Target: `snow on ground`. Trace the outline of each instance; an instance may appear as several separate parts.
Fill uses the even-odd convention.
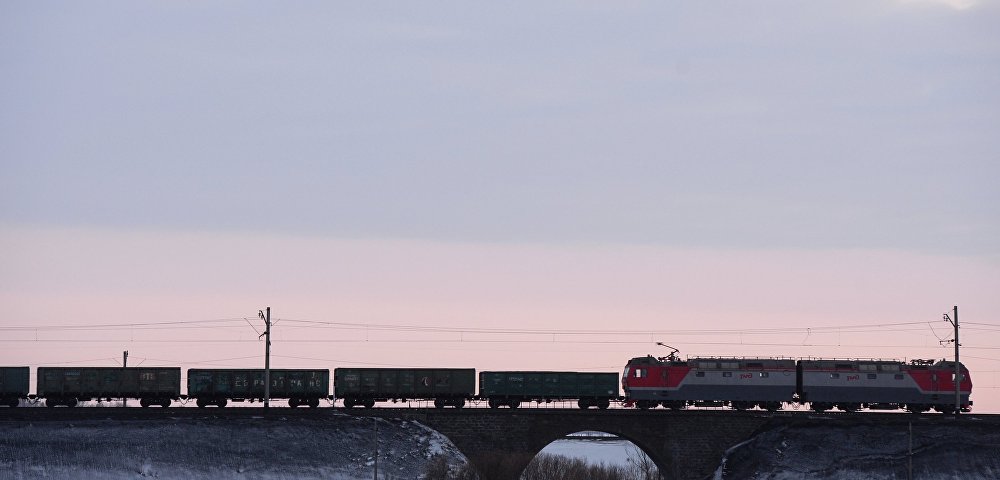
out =
[[[910,434],[907,424],[892,429],[885,425],[836,426],[819,423],[780,427],[762,433],[728,451],[715,475],[716,480],[741,479],[796,480],[852,480],[869,479],[904,480],[908,478],[927,480],[1000,480],[1000,433],[994,424],[979,425],[966,421],[960,426],[940,424],[924,425],[913,422],[912,477],[909,471]]]
[[[375,422],[378,422],[378,466],[380,478],[416,479],[423,475],[428,460],[435,455],[444,455],[450,465],[465,463],[465,459],[447,438],[415,422],[352,417],[331,412],[321,417],[297,418],[276,416],[243,419],[191,418],[173,418],[153,421],[123,420],[52,421],[31,423],[8,421],[0,422],[0,480],[101,478],[114,480],[139,478],[229,480],[336,479],[347,480],[372,478],[375,465]]]

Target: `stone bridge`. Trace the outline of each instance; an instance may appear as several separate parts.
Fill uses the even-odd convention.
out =
[[[667,480],[700,480],[711,476],[719,466],[727,449],[751,438],[759,432],[778,427],[815,424],[848,426],[875,425],[905,432],[908,423],[918,419],[921,424],[953,423],[953,417],[944,415],[878,414],[816,414],[805,412],[743,412],[703,410],[671,412],[660,410],[642,411],[638,410],[510,409],[374,409],[370,410],[344,410],[351,415],[417,421],[447,436],[478,471],[482,480],[516,480],[530,461],[547,445],[570,434],[583,431],[595,431],[609,433],[630,441],[648,455]]]
[[[492,410],[481,409],[443,410],[418,409],[347,410],[351,415],[401,419],[419,422],[447,436],[476,468],[483,480],[516,480],[530,461],[547,445],[570,434],[583,431],[596,431],[612,434],[632,442],[651,458],[665,478],[672,480],[702,479],[714,472],[726,450],[751,436],[772,419],[766,412],[735,414],[731,412],[700,411],[670,413],[662,411],[546,409]]]

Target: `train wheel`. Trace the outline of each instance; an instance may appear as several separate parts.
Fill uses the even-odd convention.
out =
[[[828,408],[825,404],[819,403],[812,403],[811,405],[811,409],[817,413],[821,413],[828,409],[829,407]]]
[[[636,403],[637,408],[641,409],[642,410],[647,410],[651,408],[655,408],[657,404],[654,402],[645,400],[641,400],[637,402]]]
[[[767,402],[764,404],[764,408],[769,412],[775,412],[781,409],[781,405],[782,406],[780,402]]]
[[[606,399],[603,399],[598,402],[598,405],[597,405],[599,409],[604,410],[608,409],[610,405],[610,400]]]
[[[198,408],[205,408],[208,404],[209,403],[207,399],[200,397],[196,399],[196,404]]]
[[[513,409],[517,409],[520,405],[520,400],[516,399],[512,399],[507,402],[509,408]]]
[[[308,401],[308,406],[311,408],[316,408],[318,407],[320,402],[318,397],[313,397],[315,398],[310,398]]]
[[[167,398],[162,398],[159,404],[162,408],[169,408],[172,402],[171,399]]]
[[[439,409],[444,408],[445,405],[443,400],[441,399],[435,399],[434,402],[434,406]]]
[[[354,408],[355,404],[355,400],[352,398],[345,398],[344,401],[344,407],[348,409]]]
[[[458,399],[454,402],[453,406],[457,409],[462,409],[465,405],[465,399]]]
[[[499,408],[500,404],[498,400],[493,398],[489,398],[487,403],[488,403],[489,408],[494,409],[495,409]]]
[[[78,402],[79,401],[75,398],[69,398],[63,403],[68,407],[73,407],[77,406]]]
[[[591,402],[589,400],[585,399],[579,399],[578,401],[578,405],[580,409],[587,409],[591,406]]]
[[[149,407],[151,403],[150,399],[144,397],[140,399],[140,406],[143,408],[147,408]]]
[[[293,397],[288,400],[288,404],[290,408],[294,408],[298,407],[300,403],[298,398]]]
[[[19,403],[19,399],[15,398],[8,400],[7,405],[12,408],[18,407],[20,402]]]
[[[58,400],[54,398],[46,398],[45,401],[45,406],[48,408],[52,408],[58,405]]]
[[[225,408],[228,402],[226,398],[221,398],[216,401],[216,405],[220,408]]]
[[[375,400],[373,398],[369,398],[364,401],[364,407],[369,409],[374,408],[375,404]]]

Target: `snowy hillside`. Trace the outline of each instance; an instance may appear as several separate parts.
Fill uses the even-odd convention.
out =
[[[375,465],[375,419],[361,419],[332,412],[328,415],[307,418],[276,415],[241,419],[188,418],[174,417],[153,421],[127,420],[102,420],[27,422],[0,421],[0,480],[101,478],[106,479],[134,479],[139,478],[227,480],[330,479],[371,479]],[[418,479],[433,455],[445,455],[449,464],[461,464],[465,459],[446,438],[414,422],[378,420],[379,478]]]
[[[821,421],[780,427],[764,432],[729,450],[716,475],[716,480],[742,479],[795,480],[807,479],[826,480],[890,479],[904,480],[908,478],[928,480],[995,480],[1000,478],[1000,432],[994,423],[978,423],[974,420],[963,420],[961,427],[937,423],[930,426],[914,420],[912,427],[912,477],[909,476],[910,429],[906,423],[891,428],[885,425],[828,425]]]

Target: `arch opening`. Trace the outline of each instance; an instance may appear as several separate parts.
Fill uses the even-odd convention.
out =
[[[528,463],[520,477],[521,480],[592,478],[599,478],[611,480],[661,480],[665,478],[656,462],[651,458],[641,446],[626,438],[613,433],[593,430],[586,430],[568,434],[551,442],[539,451]]]

